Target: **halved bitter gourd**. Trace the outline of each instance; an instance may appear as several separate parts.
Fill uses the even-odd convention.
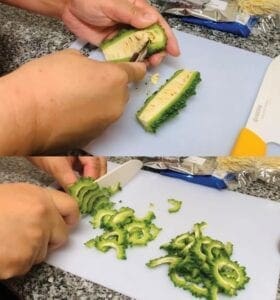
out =
[[[145,102],[144,106],[137,112],[136,116],[138,120],[145,130],[149,132],[155,133],[158,128],[166,121],[174,117],[178,114],[180,110],[186,106],[186,102],[189,97],[195,94],[195,90],[197,85],[201,80],[199,72],[195,71],[182,70],[178,70],[160,89],[148,98]]]
[[[148,57],[155,53],[162,51],[166,48],[167,40],[166,34],[163,28],[159,24],[155,24],[143,30],[135,29],[125,29],[120,31],[119,34],[114,37],[113,38],[102,43],[100,47],[105,57],[106,61],[119,62],[126,62],[133,61],[133,57],[134,57],[141,53],[146,46],[147,48],[147,52],[146,57]]]

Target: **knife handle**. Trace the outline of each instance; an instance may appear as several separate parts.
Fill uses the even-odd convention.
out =
[[[266,154],[267,146],[265,142],[257,135],[252,131],[246,128],[243,128],[240,133],[231,153],[232,156],[265,156]]]

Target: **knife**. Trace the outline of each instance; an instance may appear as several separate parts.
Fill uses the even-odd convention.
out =
[[[148,41],[139,52],[134,54],[131,59],[130,62],[143,62],[147,55],[148,51],[148,46],[149,48],[150,41]]]
[[[102,187],[106,187],[111,186],[118,183],[123,187],[140,171],[143,165],[143,163],[139,160],[134,159],[127,162],[117,167],[110,171],[106,174],[95,181],[98,185]],[[59,189],[60,187],[57,182],[55,182],[48,186],[51,188]]]
[[[120,183],[121,187],[123,187],[139,172],[143,165],[143,163],[139,160],[131,160],[123,164],[108,172],[108,173],[96,180],[96,182],[99,186],[103,187],[107,187],[116,184]]]
[[[275,143],[280,145],[280,56],[277,56],[271,63],[267,71],[261,87],[247,123],[245,128],[242,129],[231,153],[234,156],[262,156],[266,155],[268,143]]]

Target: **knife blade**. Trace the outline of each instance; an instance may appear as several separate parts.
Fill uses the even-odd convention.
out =
[[[131,59],[130,62],[143,62],[146,57],[148,52],[148,48],[150,43],[150,41],[148,41],[139,52],[134,54]]]
[[[266,73],[262,84],[252,110],[245,128],[242,129],[234,146],[231,154],[234,156],[262,156],[266,155],[267,149],[267,144],[272,143],[280,144],[280,69],[280,56],[277,56],[271,63]]]
[[[116,184],[120,183],[121,187],[123,187],[139,172],[143,165],[143,163],[139,160],[131,160],[123,164],[108,172],[108,173],[96,180],[99,186],[103,187],[107,187]]]

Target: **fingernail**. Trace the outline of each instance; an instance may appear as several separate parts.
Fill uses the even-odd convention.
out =
[[[147,13],[143,15],[143,18],[145,21],[154,22],[156,21],[156,16],[153,14]]]

